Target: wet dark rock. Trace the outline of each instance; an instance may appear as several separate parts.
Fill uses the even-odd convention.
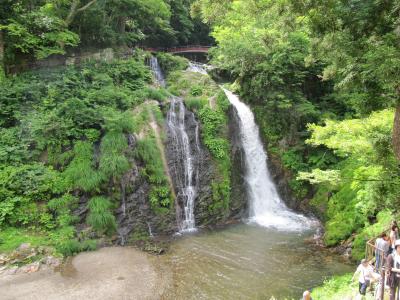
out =
[[[166,154],[169,172],[172,180],[176,196],[175,206],[176,210],[176,219],[178,226],[187,227],[187,229],[193,226],[193,218],[189,218],[188,222],[183,225],[185,218],[184,208],[186,203],[193,199],[188,191],[188,187],[193,187],[195,192],[194,197],[195,210],[198,197],[201,193],[199,189],[201,182],[202,175],[200,172],[204,164],[203,155],[204,150],[200,143],[200,131],[199,124],[193,112],[187,110],[183,104],[182,99],[178,98],[171,98],[170,109],[167,118],[167,133]],[[179,130],[182,121],[184,124],[185,131]],[[190,163],[192,167],[192,176],[190,177],[186,174],[190,174]],[[196,210],[193,215],[196,217]],[[183,111],[183,119],[181,116]],[[187,148],[190,151],[186,152]]]
[[[244,218],[248,216],[248,205],[246,188],[246,184],[244,179],[245,173],[245,160],[244,151],[240,135],[240,121],[236,109],[232,106],[230,106],[228,114],[229,118],[229,135],[231,147],[231,160],[232,164],[231,181],[231,205],[230,203],[231,216],[235,219],[239,219]]]
[[[134,233],[139,233],[145,237],[153,235],[173,234],[176,230],[175,215],[173,211],[165,214],[157,213],[150,207],[149,199],[150,185],[143,176],[141,176],[139,171],[141,167],[136,161],[133,168],[123,177],[121,184],[124,186],[121,193],[121,204],[116,212],[116,216],[118,227],[118,235],[117,244],[125,245],[134,242],[131,238]]]
[[[241,219],[247,216],[247,205],[246,188],[244,178],[245,167],[244,160],[244,151],[241,143],[239,125],[239,120],[235,108],[231,106],[228,111],[229,123],[229,128],[228,132],[231,147],[230,154],[232,166],[231,175],[231,196],[228,210],[223,210],[211,212],[209,208],[214,203],[211,185],[213,180],[218,177],[217,171],[217,167],[211,155],[204,145],[202,147],[201,160],[199,171],[199,192],[195,204],[195,210],[196,224],[199,226],[211,226],[231,223]]]

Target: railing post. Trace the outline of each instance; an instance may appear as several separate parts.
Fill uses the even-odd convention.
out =
[[[385,277],[386,271],[385,273],[385,268],[384,265],[381,269],[381,288],[379,298],[379,300],[384,300],[385,283]]]

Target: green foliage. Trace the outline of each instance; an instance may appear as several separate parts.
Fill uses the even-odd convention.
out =
[[[6,52],[6,56],[10,58],[17,53],[24,53],[33,54],[37,58],[44,58],[53,54],[65,54],[65,46],[76,46],[79,41],[79,37],[76,33],[69,31],[60,15],[55,14],[53,6],[46,6],[43,0],[35,5],[29,6],[28,4],[12,5],[8,3],[4,4],[8,9],[6,16],[1,15],[3,24],[0,24],[0,30],[5,31],[5,41],[7,45]]]
[[[151,185],[151,188],[149,198],[152,209],[159,213],[167,213],[171,207],[172,209],[173,201],[167,177],[166,177],[160,151],[157,145],[155,138],[151,136],[139,141],[135,149],[135,156],[146,164],[142,172],[142,173],[147,179]]]
[[[166,100],[169,95],[169,94],[165,89],[161,88],[156,89],[151,87],[146,89],[145,88],[146,96],[146,97],[162,102]]]
[[[351,272],[350,274],[347,274],[339,276],[335,276],[329,279],[325,280],[323,285],[312,290],[312,297],[316,299],[325,299],[338,300],[347,298],[349,295],[353,295],[355,290],[355,286],[350,285],[352,276]]]
[[[202,131],[203,141],[214,157],[221,159],[228,155],[228,144],[226,140],[219,137],[225,127],[226,121],[226,117],[223,112],[214,110],[207,106],[204,106],[199,112],[199,117],[202,123]]]
[[[40,234],[24,229],[12,227],[7,227],[0,230],[0,253],[6,253],[11,252],[18,247],[21,243],[29,243],[33,246],[42,246],[49,245],[50,243],[48,236],[44,234]]]
[[[115,218],[112,212],[112,204],[108,198],[100,196],[97,196],[90,199],[88,205],[89,213],[87,217],[87,223],[95,230],[99,233],[103,233],[110,234],[115,232],[116,228],[116,223]]]
[[[114,131],[108,131],[101,141],[100,149],[101,153],[99,165],[99,172],[106,178],[113,178],[116,180],[122,176],[130,167],[130,164],[124,153],[128,146],[127,140],[125,136],[122,132]]]
[[[88,192],[98,189],[104,178],[101,173],[97,172],[94,168],[93,153],[93,144],[86,142],[78,141],[74,147],[74,158],[68,166],[64,173],[65,178],[70,182],[72,188],[81,189]]]
[[[203,93],[203,91],[201,87],[199,86],[192,86],[190,90],[190,94],[193,96],[201,96]]]
[[[57,247],[57,251],[63,255],[64,256],[72,256],[84,251],[93,251],[97,249],[97,241],[95,240],[86,240],[82,242],[77,241],[79,240],[72,239],[62,243]]]
[[[353,243],[352,254],[353,259],[360,260],[365,257],[365,248],[366,242],[370,239],[377,237],[383,232],[387,231],[390,227],[391,223],[394,218],[392,213],[386,210],[382,210],[377,214],[376,219],[377,217],[376,223],[369,225],[369,224],[364,227],[360,233],[358,233]]]
[[[309,173],[300,173],[299,179],[308,180],[312,183],[329,183],[336,192],[329,201],[326,213],[329,219],[326,225],[325,240],[330,246],[351,235],[356,230],[365,226],[365,230],[371,230],[381,222],[379,218],[377,224],[370,225],[368,219],[377,215],[381,211],[390,210],[395,210],[398,204],[396,198],[399,192],[397,185],[397,179],[390,175],[396,172],[396,167],[393,163],[394,159],[393,154],[385,145],[385,141],[390,140],[393,116],[393,112],[389,110],[372,113],[368,118],[345,120],[340,122],[334,121],[327,121],[325,126],[309,125],[312,134],[308,142],[314,145],[324,145],[332,149],[340,156],[347,158],[338,165],[336,170],[323,170],[315,169]],[[366,231],[362,231],[354,243],[354,258],[361,257],[361,252],[365,242]]]
[[[203,97],[193,97],[185,99],[185,104],[187,108],[188,109],[192,111],[198,111],[200,110],[207,105],[208,105],[208,99]]]
[[[107,200],[103,206],[97,204],[95,194],[110,194],[109,183],[114,184],[112,193],[117,194],[120,187],[114,183],[129,169],[127,135],[138,129],[131,110],[143,102],[150,93],[144,87],[150,80],[151,76],[143,61],[135,58],[124,61],[116,61],[109,64],[100,63],[83,65],[82,68],[62,68],[44,72],[32,72],[9,78],[0,83],[0,105],[2,109],[0,120],[0,225],[2,229],[12,227],[27,234],[16,234],[4,247],[11,248],[24,240],[29,241],[37,236],[49,237],[43,244],[54,246],[58,251],[68,255],[94,247],[88,244],[76,243],[76,232],[74,227],[80,219],[73,212],[82,196],[92,196],[91,207],[87,221],[99,233],[112,233],[115,229],[114,206]]]
[[[0,226],[8,225],[15,226],[28,226],[32,227],[39,226],[51,226],[51,222],[45,208],[42,207],[41,203],[49,200],[54,196],[63,192],[65,187],[64,182],[57,172],[41,164],[36,163],[18,166],[6,166],[0,169]]]
[[[168,53],[158,52],[156,55],[159,63],[162,69],[166,75],[170,74],[172,72],[181,70],[185,70],[188,66],[188,61],[186,58],[178,56],[174,56],[174,55]]]

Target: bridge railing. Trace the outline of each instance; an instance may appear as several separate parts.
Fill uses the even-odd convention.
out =
[[[201,52],[204,52],[209,51],[207,50],[211,48],[211,46],[205,45],[184,45],[186,46],[170,47],[143,47],[145,46],[140,47],[141,49],[152,52],[183,52],[192,50],[195,51],[197,50]]]

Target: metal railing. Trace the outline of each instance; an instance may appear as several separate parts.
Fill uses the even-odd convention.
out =
[[[204,45],[184,45],[186,46],[170,47],[140,47],[141,49],[152,52],[167,52],[171,53],[186,52],[208,52],[208,51],[211,47],[212,46]]]
[[[384,300],[385,296],[385,288],[386,276],[385,263],[387,255],[384,250],[376,247],[376,243],[377,237],[374,237],[367,241],[366,244],[365,255],[365,259],[370,262],[375,260],[375,272],[381,275],[375,291],[375,299]],[[390,229],[388,229],[384,231],[378,236],[380,236],[384,233],[389,235]],[[398,300],[398,296],[395,298]]]
[[[365,255],[365,259],[369,261],[373,261],[375,258],[375,271],[379,273],[384,264],[387,252],[386,254],[384,250],[385,249],[380,249],[376,247],[376,241],[378,237],[374,237],[369,240],[366,243]],[[384,233],[388,234],[389,236],[390,229],[388,229],[384,231],[378,236],[380,236]]]

